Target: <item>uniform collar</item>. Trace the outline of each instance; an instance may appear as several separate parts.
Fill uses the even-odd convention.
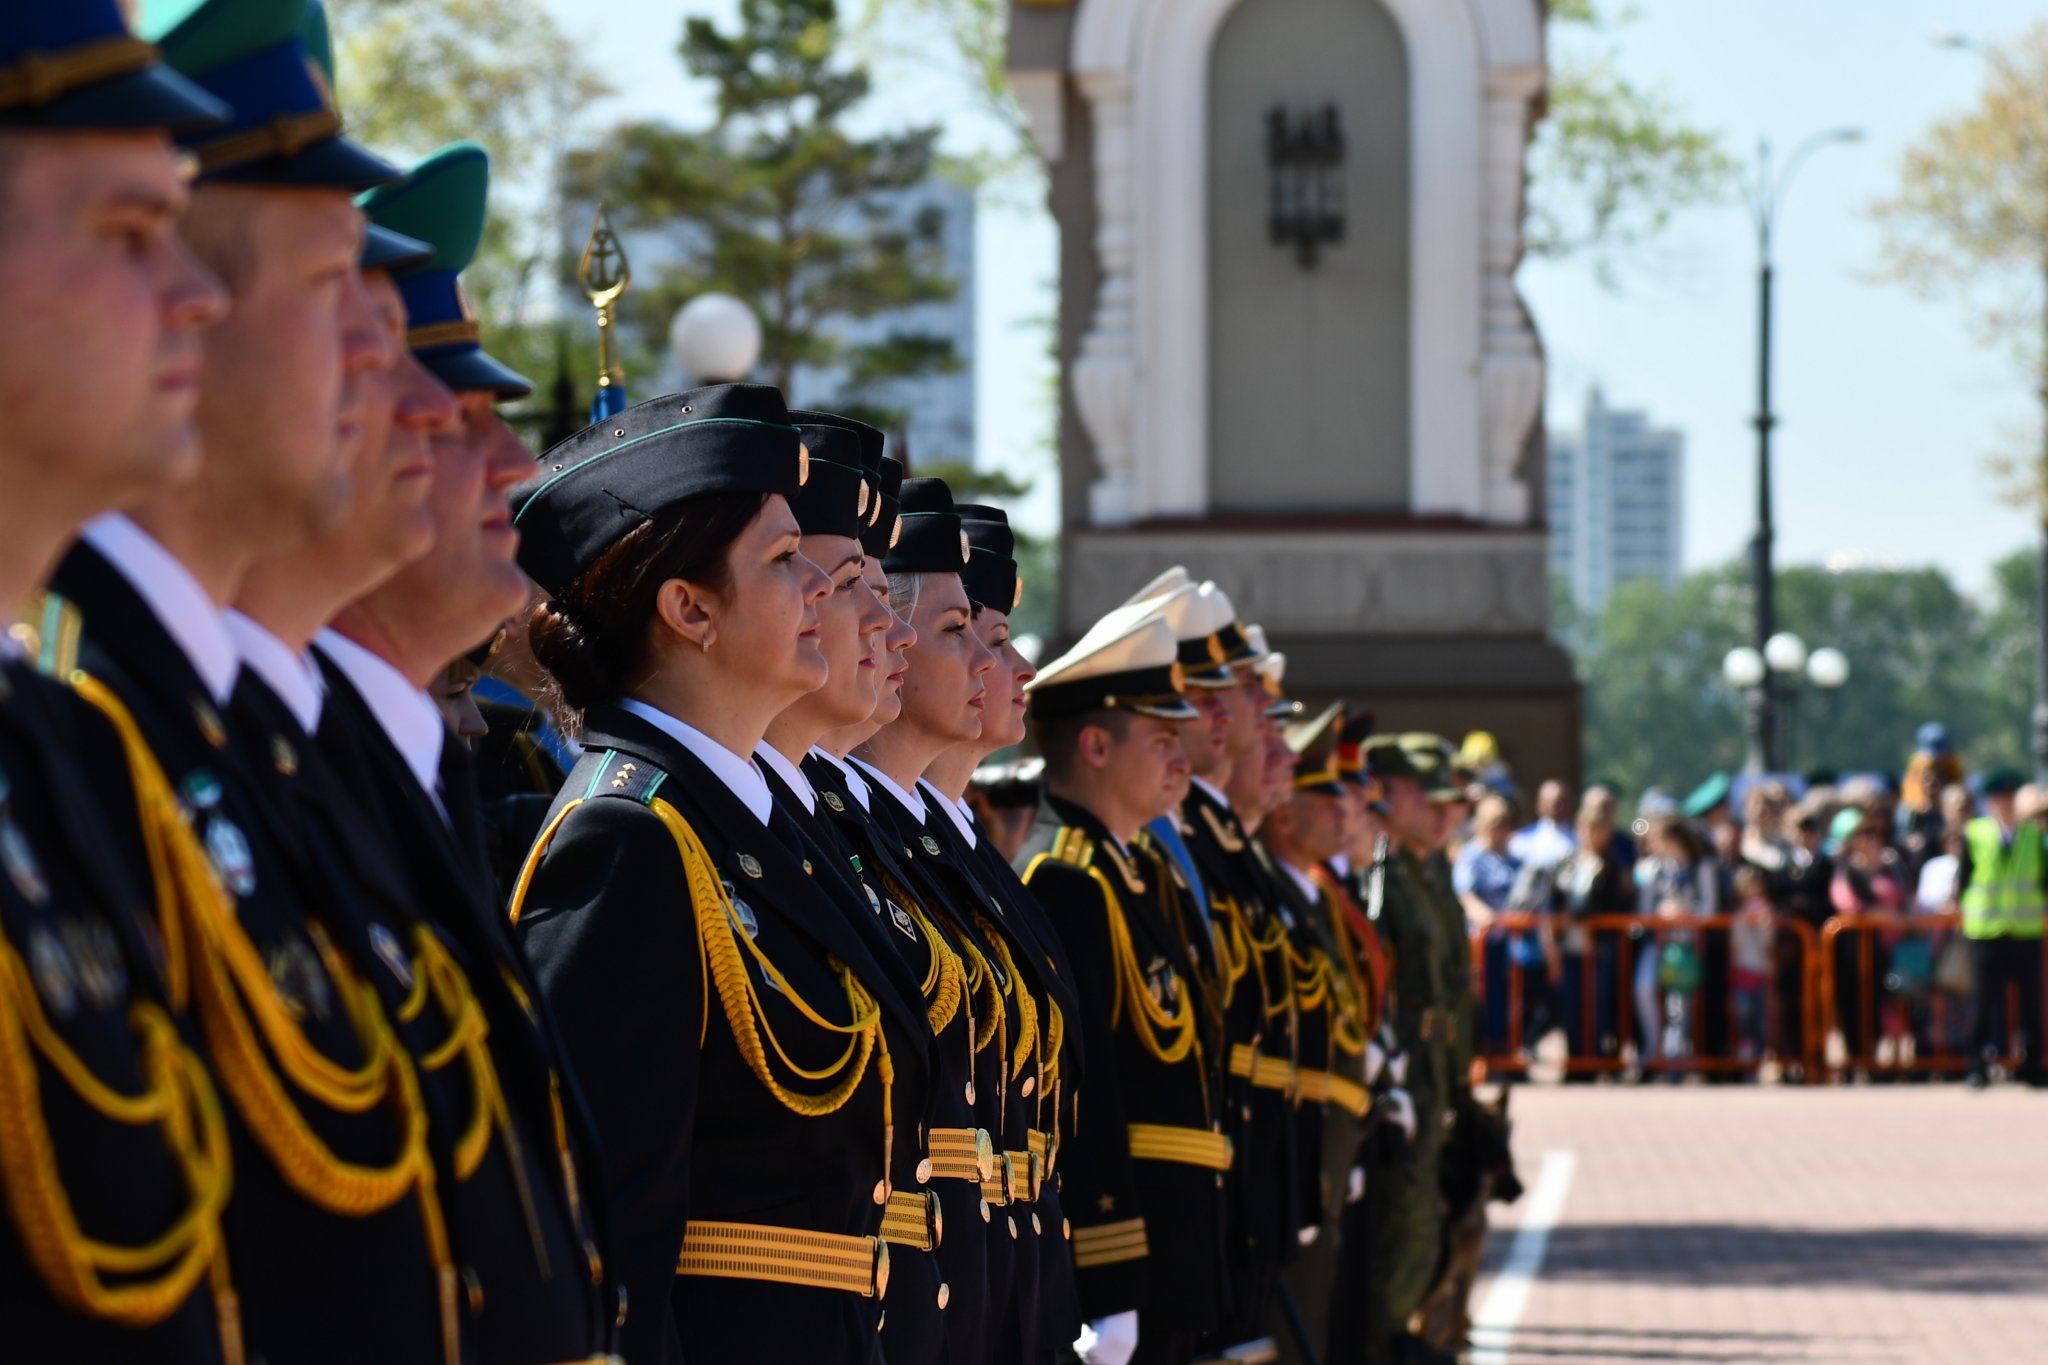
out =
[[[907,792],[873,765],[857,760],[852,760],[869,779],[889,793],[922,827],[928,816],[927,804],[922,795],[913,790]]]
[[[447,813],[439,793],[440,765],[447,728],[430,696],[413,685],[385,659],[332,629],[322,629],[315,638],[315,646],[346,676],[424,791],[446,818]]]
[[[845,778],[848,789],[864,811],[871,811],[872,790],[865,778],[846,761],[820,748],[813,747],[811,754],[833,765]]]
[[[317,664],[305,653],[294,651],[265,627],[234,608],[222,612],[223,624],[237,648],[243,666],[256,675],[283,703],[308,737],[317,732],[324,704],[324,686]]]
[[[744,757],[723,746],[693,727],[638,699],[626,698],[617,703],[620,709],[654,726],[681,744],[711,771],[764,827],[768,824],[773,805],[772,793],[762,772]]]
[[[1226,794],[1202,776],[1193,775],[1190,780],[1214,802],[1227,812],[1232,811],[1232,805]]]
[[[1276,856],[1273,860],[1276,865],[1285,871],[1300,891],[1306,901],[1312,905],[1320,901],[1322,893],[1309,873],[1297,868],[1290,862]]]
[[[756,759],[770,768],[802,803],[808,814],[816,815],[817,795],[815,788],[801,770],[764,739],[755,751]]]
[[[967,847],[971,850],[977,846],[978,840],[962,806],[940,793],[921,778],[918,784],[922,791],[947,817],[960,834]]]
[[[222,618],[222,613],[190,571],[162,545],[124,514],[110,511],[85,524],[80,538],[102,556],[142,599],[191,664],[215,705],[227,705],[242,660]]]

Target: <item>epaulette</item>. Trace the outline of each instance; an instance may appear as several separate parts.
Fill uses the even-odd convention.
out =
[[[600,797],[620,797],[633,800],[650,807],[669,775],[665,770],[633,759],[623,759],[616,750],[606,750],[593,772],[580,798],[587,801]]]
[[[9,634],[39,673],[61,680],[66,679],[76,670],[83,625],[83,614],[76,605],[53,591],[43,590],[34,594],[24,605],[20,619],[9,628]]]
[[[1050,852],[1050,857],[1085,870],[1092,865],[1096,844],[1084,831],[1077,827],[1063,826],[1057,833]]]

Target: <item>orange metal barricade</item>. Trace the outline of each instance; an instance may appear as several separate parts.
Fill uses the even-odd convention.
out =
[[[1628,1039],[1635,1031],[1636,1015],[1633,985],[1637,959],[1643,951],[1660,952],[1663,942],[1684,933],[1696,944],[1712,935],[1728,936],[1737,919],[1732,914],[1673,919],[1652,915],[1600,915],[1576,919],[1521,913],[1498,915],[1491,925],[1473,931],[1470,942],[1475,988],[1483,1007],[1486,989],[1485,948],[1491,936],[1533,931],[1545,935],[1566,928],[1585,930],[1589,936],[1580,992],[1578,1037],[1597,1041],[1599,973],[1595,968],[1602,934],[1614,942],[1612,1020],[1617,1038]],[[1708,1056],[1704,1049],[1705,1011],[1693,1010],[1691,1049],[1684,1057],[1643,1059],[1644,1070],[1653,1074],[1752,1072],[1769,1060],[1799,1064],[1809,1079],[1819,1076],[1827,1019],[1819,1000],[1821,954],[1814,929],[1802,920],[1774,915],[1774,937],[1781,953],[1789,947],[1795,960],[1789,964],[1798,986],[1798,1032],[1789,1035],[1778,988],[1786,973],[1775,967],[1765,993],[1765,1047],[1756,1057]],[[1528,969],[1510,957],[1507,966],[1507,1036],[1504,1047],[1491,1050],[1483,1037],[1476,1051],[1491,1072],[1526,1071],[1524,1027]],[[1630,1064],[1621,1054],[1600,1055],[1572,1055],[1564,1064],[1568,1074],[1619,1073]],[[1732,974],[1724,988],[1731,1021],[1737,1012]]]
[[[1836,1071],[1884,1074],[1954,1074],[1970,1069],[1965,1034],[1973,1001],[1944,994],[1931,986],[1924,995],[1904,996],[1879,987],[1879,953],[1910,937],[1937,936],[1931,959],[1938,962],[1940,946],[1961,929],[1959,914],[1909,915],[1871,912],[1831,919],[1821,928],[1818,967],[1823,1028],[1840,1028],[1845,1055]],[[2037,1022],[2037,1038],[2048,1041],[2048,948],[2043,948],[2044,1019]],[[1854,991],[1847,995],[1854,1018],[1842,1018],[1845,994],[1842,976],[1845,964],[1853,974]],[[2015,1064],[2010,1027],[2000,1054],[2005,1066]],[[2009,990],[2005,1009],[2008,1022],[2018,1011],[2017,993]],[[1892,1055],[1885,1058],[1878,1044],[1890,1040]]]

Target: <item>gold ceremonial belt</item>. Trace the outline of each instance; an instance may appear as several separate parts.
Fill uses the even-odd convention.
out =
[[[1371,1098],[1364,1086],[1358,1082],[1332,1072],[1329,1076],[1329,1100],[1356,1118],[1363,1118],[1371,1110]]]
[[[886,1292],[889,1276],[889,1245],[879,1236],[856,1236],[760,1225],[693,1220],[688,1226],[677,1265],[677,1275],[759,1280],[854,1293],[866,1298],[879,1298]]]
[[[1017,1157],[1029,1155],[1025,1153],[999,1152],[995,1154],[992,1171],[980,1181],[982,1199],[991,1206],[1006,1206],[1021,1199]]]
[[[1292,1066],[1286,1059],[1274,1057],[1258,1052],[1247,1043],[1232,1044],[1229,1060],[1229,1072],[1234,1076],[1250,1079],[1255,1087],[1291,1092],[1296,1084]]]
[[[934,1250],[942,1241],[943,1221],[940,1203],[935,1192],[898,1190],[891,1194],[883,1216],[881,1235],[886,1242],[926,1252]]]
[[[1135,1123],[1128,1126],[1130,1154],[1133,1158],[1197,1166],[1218,1171],[1228,1171],[1232,1165],[1233,1151],[1230,1139],[1225,1135],[1206,1129]]]
[[[967,1180],[980,1184],[984,1183],[994,1174],[995,1156],[992,1142],[986,1130],[975,1128],[933,1128],[929,1134],[931,1176]]]
[[[1455,1041],[1457,1031],[1455,1014],[1447,1010],[1435,1007],[1425,1007],[1418,1011],[1404,1012],[1400,1017],[1408,1021],[1417,1041],[1425,1042],[1448,1043]]]
[[[1012,1197],[1015,1202],[1030,1203],[1037,1200],[1044,1181],[1044,1158],[1037,1150],[1005,1151],[1004,1157],[1012,1174]]]

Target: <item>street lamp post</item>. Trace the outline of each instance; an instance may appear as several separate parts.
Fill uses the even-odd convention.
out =
[[[1848,682],[1851,663],[1839,648],[1823,647],[1809,651],[1803,639],[1790,632],[1776,632],[1767,639],[1762,650],[1745,644],[1730,650],[1723,660],[1724,681],[1744,695],[1749,745],[1744,768],[1752,773],[1781,771],[1775,764],[1781,759],[1789,765],[1793,749],[1793,716],[1801,679],[1823,692],[1833,692]],[[1766,766],[1765,742],[1768,733],[1758,720],[1767,696],[1782,690],[1781,705],[1771,719],[1781,727],[1779,734],[1769,735],[1772,766]]]
[[[1859,128],[1837,128],[1812,135],[1794,151],[1774,182],[1769,141],[1760,142],[1758,174],[1752,204],[1757,229],[1759,258],[1758,295],[1758,404],[1754,423],[1757,433],[1757,529],[1751,546],[1754,606],[1754,647],[1761,656],[1777,632],[1775,616],[1774,539],[1771,468],[1771,437],[1777,419],[1772,409],[1771,375],[1774,271],[1772,241],[1775,219],[1795,171],[1809,155],[1825,145],[1858,141],[1864,135]],[[1750,771],[1779,771],[1780,741],[1775,683],[1767,670],[1746,713],[1749,736]]]

